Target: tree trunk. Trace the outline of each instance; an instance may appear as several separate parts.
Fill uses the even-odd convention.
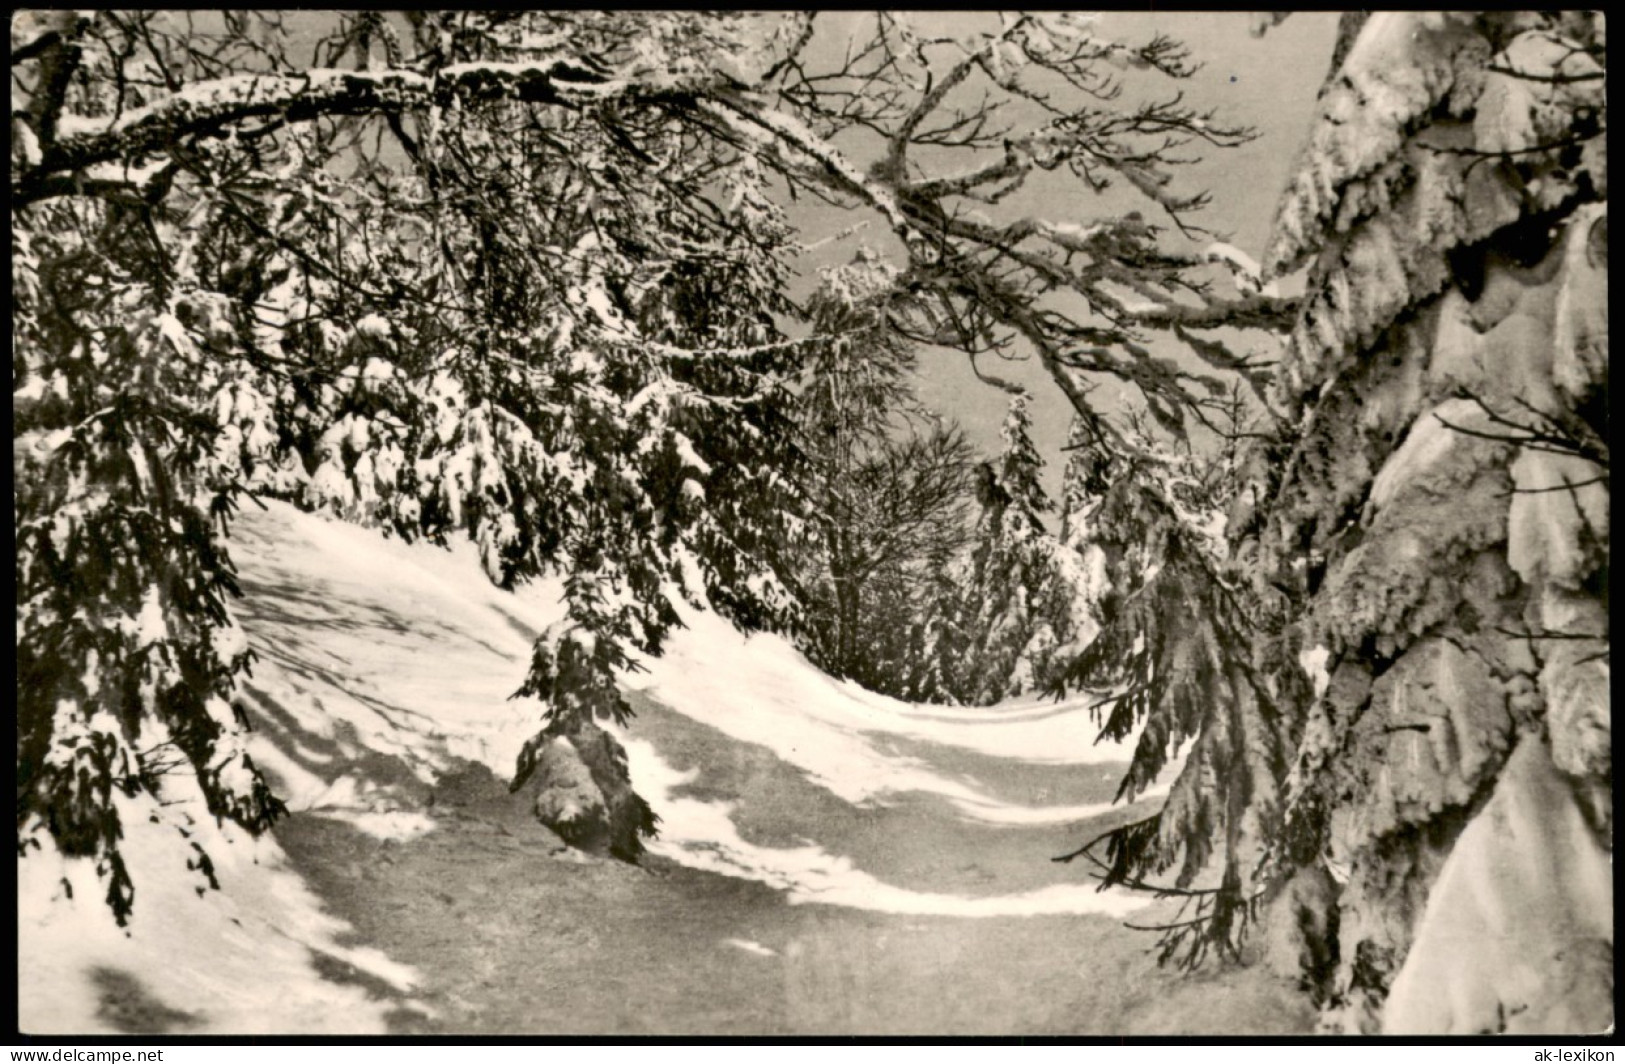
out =
[[[860,609],[861,583],[845,551],[838,551],[832,559],[832,575],[836,598],[835,666],[843,677],[855,677],[860,670],[858,632]]]

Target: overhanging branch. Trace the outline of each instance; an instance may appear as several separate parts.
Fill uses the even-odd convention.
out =
[[[582,107],[614,100],[654,100],[687,96],[722,80],[721,75],[609,77],[563,57],[537,63],[465,62],[429,76],[402,69],[375,71],[316,69],[297,75],[248,74],[193,83],[181,91],[99,127],[78,128],[47,146],[38,164],[22,172],[13,181],[13,201],[23,205],[63,193],[70,187],[51,179],[101,163],[163,153],[172,144],[189,138],[226,136],[243,121],[271,118],[291,124],[332,117],[400,114],[415,109],[502,98]]]

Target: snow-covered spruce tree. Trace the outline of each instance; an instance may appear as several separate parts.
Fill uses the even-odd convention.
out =
[[[1158,812],[1090,841],[1061,860],[1087,858],[1104,885],[1125,885],[1181,900],[1181,911],[1162,931],[1160,960],[1192,968],[1211,955],[1235,961],[1257,913],[1260,890],[1255,870],[1276,829],[1272,816],[1290,752],[1292,709],[1308,699],[1308,685],[1301,665],[1282,656],[1279,623],[1245,581],[1246,566],[1230,549],[1223,510],[1235,497],[1239,471],[1235,443],[1245,424],[1245,404],[1231,392],[1210,419],[1223,436],[1205,451],[1159,434],[1142,408],[1128,408],[1126,431],[1139,445],[1131,457],[1110,454],[1097,441],[1075,437],[1068,501],[1080,511],[1073,531],[1095,560],[1101,632],[1058,678],[1059,689],[1082,685],[1113,689],[1100,703],[1104,735],[1119,741],[1140,730],[1129,770],[1119,785],[1118,797],[1131,800],[1150,787],[1181,752],[1185,761]]]
[[[1074,14],[997,15],[959,37],[917,34],[905,15],[858,20],[852,49],[817,49],[818,16],[571,12],[336,15],[312,49],[307,15],[59,13],[14,19],[12,175],[16,359],[19,656],[35,678],[20,745],[19,843],[27,849],[45,832],[116,870],[117,810],[125,796],[201,787],[213,809],[260,827],[275,810],[250,766],[232,754],[231,678],[246,659],[230,634],[224,526],[200,518],[246,493],[276,493],[412,535],[471,534],[499,582],[560,568],[569,579],[570,621],[541,640],[525,690],[548,699],[552,724],[623,711],[612,676],[633,648],[656,649],[672,618],[669,593],[701,592],[747,627],[790,621],[796,600],[774,569],[780,514],[794,514],[773,374],[794,348],[774,332],[787,236],[779,196],[811,195],[882,221],[901,256],[890,325],[903,337],[983,356],[1030,351],[1057,381],[1106,455],[1136,449],[1089,393],[1103,375],[1131,385],[1170,432],[1197,418],[1226,375],[1254,371],[1202,330],[1278,325],[1294,306],[1255,285],[1234,299],[1216,293],[1192,217],[1204,197],[1176,192],[1172,177],[1192,146],[1236,145],[1249,135],[1155,87],[1189,75],[1185,52],[1166,38],[1125,46]],[[107,538],[112,555],[72,550],[102,508],[145,497],[153,476],[173,512]],[[136,743],[159,740],[166,705],[189,753],[156,783]],[[1095,194],[1115,186],[1140,195],[1154,215],[1091,212]],[[1011,194],[1040,181],[1065,218],[1020,213]],[[1186,344],[1210,372],[1152,353],[1152,332]]]
[[[968,559],[963,550],[942,560],[922,577],[919,610],[900,627],[903,636],[893,667],[897,688],[894,695],[911,701],[947,704],[962,704],[961,682],[968,645],[966,634],[959,624],[960,605],[964,594]]]
[[[1347,874],[1338,887],[1338,964],[1325,989],[1344,1027],[1398,1031],[1581,1031],[1612,1023],[1611,818],[1607,574],[1608,526],[1605,41],[1602,13],[1375,16],[1363,26],[1327,90],[1300,176],[1288,190],[1270,260],[1278,272],[1311,261],[1309,298],[1283,364],[1281,399],[1307,423],[1257,525],[1265,555],[1284,568],[1289,551],[1305,558],[1290,584],[1306,648],[1325,655],[1326,693],[1311,712],[1295,761],[1285,831],[1315,838]]]
[[[1216,563],[1226,558],[1225,511],[1235,496],[1239,480],[1241,445],[1251,426],[1251,403],[1237,382],[1222,402],[1215,402],[1209,421],[1218,435],[1201,446],[1159,431],[1145,407],[1127,401],[1123,414],[1124,431],[1135,447],[1132,459],[1113,458],[1075,419],[1067,443],[1068,458],[1062,484],[1060,544],[1066,548],[1067,579],[1077,592],[1071,597],[1073,643],[1055,655],[1048,685],[1061,692],[1082,676],[1108,682],[1129,674],[1144,649],[1123,651],[1107,641],[1093,655],[1084,656],[1107,615],[1122,622],[1126,597],[1114,592],[1110,574],[1116,572],[1123,584],[1137,588],[1158,575],[1159,563],[1144,551],[1159,535],[1156,527],[1168,520],[1177,524],[1192,546]],[[1116,623],[1114,637],[1135,643],[1139,634],[1134,623]],[[1155,500],[1154,516],[1129,503],[1148,491]],[[1116,485],[1125,478],[1135,483],[1132,489]]]
[[[865,635],[857,646],[860,671],[853,674],[866,687],[896,697],[915,697],[907,679],[916,662],[913,622],[931,610],[942,587],[936,576],[947,571],[962,555],[971,531],[973,449],[957,426],[934,424],[913,434],[888,439],[856,472],[865,527],[882,531],[866,542],[875,560],[861,586],[857,630]]]
[[[1307,151],[1281,209],[1268,266],[1279,274],[1307,264],[1307,293],[1270,396],[1280,428],[1256,448],[1229,523],[1227,556],[1212,558],[1165,509],[1166,500],[1121,477],[1109,488],[1099,525],[1167,529],[1157,540],[1122,539],[1120,550],[1141,552],[1092,656],[1101,670],[1129,650],[1132,684],[1111,722],[1145,726],[1128,787],[1142,788],[1173,743],[1187,743],[1187,760],[1160,815],[1112,834],[1100,859],[1109,882],[1145,883],[1179,863],[1170,891],[1186,895],[1189,917],[1168,929],[1169,948],[1238,950],[1238,933],[1272,899],[1269,939],[1302,975],[1335,1029],[1390,1032],[1595,1031],[1612,1022],[1611,815],[1607,582],[1608,492],[1604,18],[1599,13],[1398,14],[1350,16]]]
[[[1019,392],[1012,399],[1000,433],[1004,445],[999,456],[978,466],[979,521],[956,588],[941,606],[941,618],[927,616],[926,630],[940,626],[949,637],[937,639],[927,660],[942,661],[946,691],[961,703],[986,704],[1027,691],[1052,687],[1060,668],[1071,661],[1096,633],[1088,614],[1092,593],[1083,557],[1048,531],[1041,516],[1053,507],[1039,480],[1044,462],[1032,442],[1028,395]]]

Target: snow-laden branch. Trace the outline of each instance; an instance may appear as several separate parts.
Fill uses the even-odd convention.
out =
[[[1202,256],[1205,261],[1223,265],[1230,271],[1239,292],[1274,297],[1279,294],[1278,284],[1274,281],[1264,282],[1262,275],[1262,269],[1256,259],[1227,242],[1214,242],[1204,249]]]
[[[785,113],[751,105],[737,94],[726,98],[700,98],[695,102],[702,111],[722,120],[732,129],[757,145],[771,150],[795,169],[804,170],[808,168],[841,191],[858,196],[881,213],[899,237],[912,246],[920,237],[914,225],[904,212],[891,188],[871,178],[856,166],[836,147],[817,135],[798,119]]]
[[[1225,301],[1214,300],[1199,306],[1173,302],[1154,304],[1147,302],[1121,307],[1122,317],[1141,325],[1163,327],[1179,326],[1201,329],[1226,327],[1233,328],[1256,328],[1279,332],[1285,331],[1295,319],[1302,300],[1297,298],[1261,295],[1250,295],[1237,300]]]
[[[1223,325],[1283,330],[1293,322],[1300,301],[1278,296],[1275,284],[1257,286],[1258,265],[1242,252],[1226,244],[1213,244],[1200,255],[1186,256],[1155,252],[1156,265],[1171,269],[1219,263],[1231,269],[1244,296],[1234,300],[1204,298],[1200,306],[1164,298],[1125,299],[1098,282],[1117,271],[1103,270],[1123,255],[1150,254],[1150,249],[1137,246],[1146,233],[1132,218],[1093,222],[1088,224],[1058,223],[1028,216],[999,226],[964,215],[952,219],[945,227],[949,234],[997,249],[1052,282],[1072,288],[1121,322],[1160,327],[1210,328]],[[1087,254],[1091,262],[1080,269],[1017,250],[1016,245],[1035,237],[1065,252]]]
[[[297,124],[324,117],[398,114],[412,110],[498,98],[583,107],[623,99],[651,100],[689,95],[721,79],[719,75],[658,72],[612,77],[563,56],[535,62],[484,62],[456,64],[429,76],[406,69],[366,70],[314,69],[295,75],[243,74],[196,82],[169,96],[111,119],[62,115],[54,139],[41,145],[40,162],[13,179],[13,197],[26,203],[66,189],[49,178],[107,162],[161,153],[180,139],[226,135],[241,123],[262,118]]]
[[[1033,138],[1029,137],[1009,142],[1002,157],[956,173],[910,183],[906,188],[910,195],[921,198],[935,198],[950,195],[965,195],[978,188],[997,182],[1022,178],[1032,170],[1035,164],[1032,154],[1024,145]]]
[[[1205,328],[1224,325],[1280,328],[1297,304],[1272,298],[1250,259],[1227,245],[1214,245],[1201,255],[1170,254],[1157,248],[1153,231],[1135,215],[1089,224],[1026,218],[1004,223],[944,210],[943,200],[1009,181],[992,199],[1018,184],[1034,167],[1052,168],[1071,154],[1068,140],[1083,154],[1096,153],[1076,140],[1082,134],[1055,124],[1007,141],[1003,156],[958,172],[909,180],[901,165],[861,167],[803,115],[777,108],[774,97],[750,91],[731,77],[693,65],[640,61],[615,69],[555,54],[526,62],[468,61],[427,73],[410,68],[342,70],[329,67],[292,74],[244,74],[191,83],[165,98],[109,118],[65,117],[55,138],[43,138],[12,185],[16,202],[26,203],[58,195],[102,190],[86,181],[123,162],[143,174],[187,141],[202,137],[243,137],[329,116],[437,113],[485,101],[512,100],[591,110],[610,103],[646,104],[764,161],[787,176],[876,212],[902,241],[913,266],[942,281],[940,298],[964,303],[1018,334],[1047,334],[1045,362],[1075,405],[1087,405],[1062,353],[1082,357],[1049,317],[1025,314],[1026,294],[1007,285],[1002,263],[1029,273],[1041,290],[1068,289],[1082,295],[1114,328],[1098,342],[1118,345],[1135,326]],[[890,147],[909,142],[959,80],[985,61],[988,75],[1006,89],[1000,49],[1024,34],[1031,20],[1015,19],[977,48],[967,49],[949,77],[927,85]],[[1217,301],[1174,275],[1220,262],[1235,274],[1242,299]],[[1149,380],[1142,359],[1132,352],[1123,360],[1097,355],[1088,360],[1092,368],[1168,390],[1171,402],[1182,396],[1173,378]],[[1170,206],[1155,173],[1123,166],[1122,173],[1151,197]],[[1056,63],[1055,43],[1023,39],[1027,61]],[[1133,115],[1124,130],[1183,124],[1183,116]],[[1097,41],[1066,38],[1081,51],[1061,56],[1069,63],[1104,56]],[[150,199],[163,189],[126,178],[126,187],[106,190]],[[1175,298],[1179,289],[1196,296],[1196,302]],[[1127,288],[1143,298],[1123,298],[1116,289]]]

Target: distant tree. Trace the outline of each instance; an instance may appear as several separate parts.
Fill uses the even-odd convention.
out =
[[[1032,442],[1028,396],[1015,395],[1001,429],[1004,447],[999,457],[978,466],[979,518],[969,551],[956,571],[957,583],[938,603],[936,616],[927,615],[929,660],[941,663],[931,674],[936,688],[960,702],[986,704],[1031,690],[1052,688],[1062,668],[1093,638],[1095,627],[1089,613],[1095,593],[1082,555],[1048,531],[1042,515],[1053,509],[1040,481],[1044,462]]]
[[[812,527],[807,622],[817,661],[832,672],[888,693],[900,693],[898,673],[905,650],[903,636],[932,586],[924,577],[954,557],[967,538],[971,451],[962,431],[942,424],[921,405],[913,392],[914,345],[897,337],[886,310],[896,293],[896,273],[866,249],[847,267],[828,270],[811,303],[812,323],[821,342],[810,347],[798,407],[803,443],[809,519]]]

